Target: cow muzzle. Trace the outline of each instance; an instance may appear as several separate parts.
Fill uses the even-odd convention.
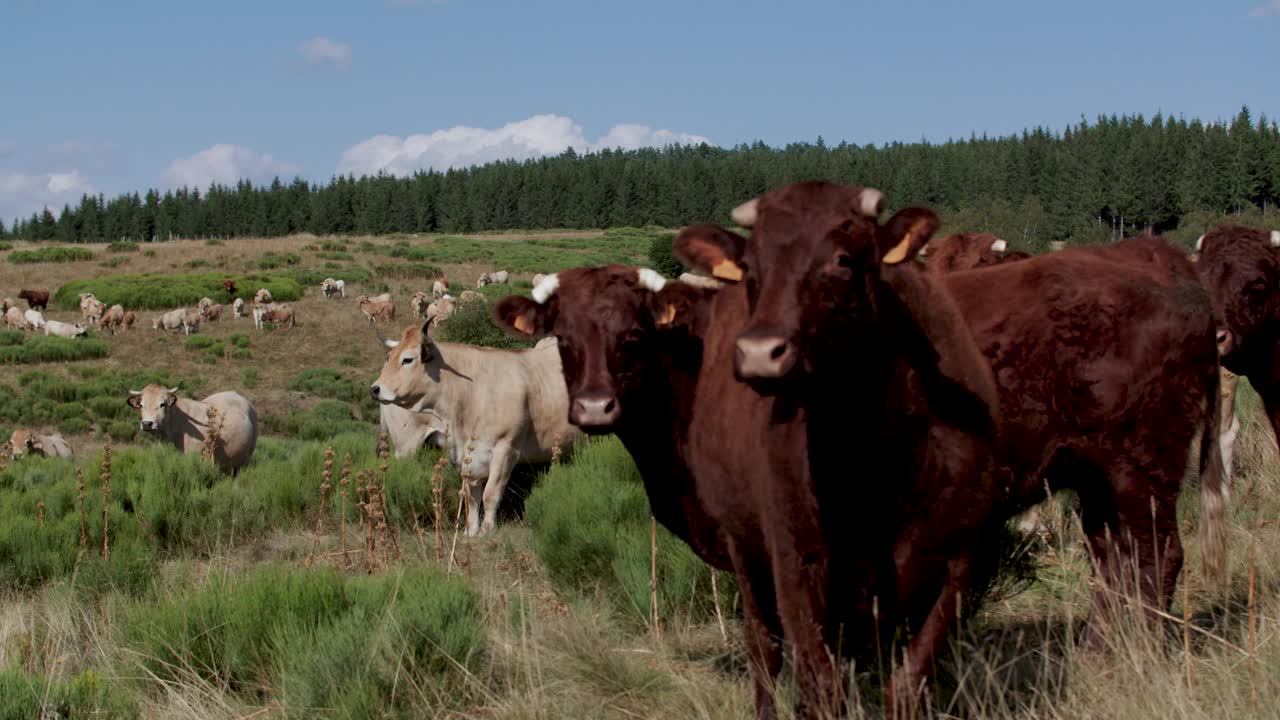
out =
[[[788,376],[795,366],[798,352],[794,343],[781,335],[745,335],[738,338],[734,360],[736,373],[740,379],[778,379]]]
[[[617,423],[621,416],[621,406],[616,396],[609,394],[585,394],[576,396],[572,399],[569,419],[571,423],[586,430],[607,428]]]
[[[394,402],[395,398],[395,394],[377,384],[373,384],[370,389],[371,395],[374,400],[383,403],[387,403]]]
[[[156,430],[158,426],[156,421],[152,420],[143,420],[140,424],[141,430],[148,432],[152,432]]]

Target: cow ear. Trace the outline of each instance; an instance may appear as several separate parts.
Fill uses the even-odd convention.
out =
[[[692,323],[694,304],[708,291],[678,282],[673,282],[665,285],[661,291],[651,294],[647,301],[656,326],[663,329],[687,327]]]
[[[743,269],[739,263],[746,243],[746,239],[717,225],[703,224],[688,227],[679,234],[674,242],[673,249],[676,256],[687,266],[727,282],[739,282],[743,276]]]
[[[897,213],[878,229],[878,242],[882,263],[892,265],[915,258],[941,224],[938,215],[927,208],[907,208]]]
[[[554,320],[555,297],[550,298],[546,304],[540,304],[533,300],[522,296],[510,296],[495,304],[492,315],[497,325],[513,335],[527,338],[543,336],[550,333]]]
[[[131,394],[127,399],[127,404],[131,407],[135,409],[141,409],[141,395],[135,394]]]

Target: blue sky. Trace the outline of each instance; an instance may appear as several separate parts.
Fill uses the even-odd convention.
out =
[[[1004,134],[1042,124],[1055,129],[1103,113],[1177,114],[1209,120],[1229,118],[1243,104],[1270,117],[1279,116],[1280,0],[903,2],[706,0],[632,2],[561,0],[325,0],[191,1],[0,0],[0,219],[77,199],[83,191],[114,193],[129,190],[297,174],[320,181],[339,171],[408,173],[412,170],[607,146],[626,147],[705,139],[722,147],[760,139],[773,145],[817,138],[862,143]]]

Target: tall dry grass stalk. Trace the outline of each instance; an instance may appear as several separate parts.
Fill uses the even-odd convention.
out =
[[[435,540],[435,554],[437,564],[443,565],[443,519],[442,515],[443,503],[443,471],[448,462],[447,433],[446,435],[446,446],[442,448],[440,456],[434,465],[431,479],[432,487],[433,521]]]
[[[348,494],[348,490],[351,480],[351,456],[348,452],[345,457],[340,484],[340,549],[344,567],[350,567],[350,559],[347,548],[346,539],[346,514],[345,510]]]
[[[551,451],[551,464],[554,466],[559,464],[562,456],[561,439],[560,435],[558,433],[554,436]]]
[[[80,546],[82,549],[87,547],[87,527],[85,509],[85,484],[83,471],[81,467],[77,465],[76,469],[78,504],[78,515],[80,530]]]
[[[397,561],[403,561],[403,556],[395,528],[386,520],[389,516],[387,505],[387,483],[389,468],[389,458],[390,454],[389,439],[385,432],[379,435],[379,447],[378,454],[380,461],[381,486],[379,490],[381,522],[381,527],[384,534],[384,555],[387,551],[388,546],[394,551]]]
[[[109,442],[104,446],[100,477],[102,485],[103,503],[103,526],[102,549],[102,558],[105,562],[109,556],[108,521],[110,480],[111,476],[111,447]]]
[[[1256,539],[1258,527],[1258,522],[1256,514],[1252,520],[1248,553],[1248,561],[1249,565],[1247,606],[1248,610],[1248,647],[1249,671],[1251,695],[1251,704],[1253,715],[1257,717],[1258,705],[1256,635]]]
[[[317,515],[312,548],[305,564],[308,568],[313,565],[323,529],[323,521],[327,510],[328,492],[331,487],[332,468],[334,463],[334,452],[332,446],[326,448],[322,474],[322,482],[320,486],[320,503]]]
[[[220,433],[222,425],[216,408],[210,406],[208,410],[206,431],[204,441],[201,452],[203,458],[212,464],[216,464],[216,448],[221,442],[221,435]]]
[[[37,522],[40,529],[43,529],[44,525],[44,516],[45,504],[42,500],[37,502],[36,507]]]

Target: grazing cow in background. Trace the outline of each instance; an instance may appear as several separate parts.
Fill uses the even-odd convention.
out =
[[[38,310],[33,309],[29,309],[24,312],[24,317],[34,330],[38,330],[43,329],[46,321],[42,313]]]
[[[27,301],[29,308],[47,311],[47,306],[50,296],[49,290],[42,288],[37,289],[22,289],[17,297]]]
[[[884,199],[878,191],[817,182],[788,185],[735,208],[734,219],[753,230],[750,239],[708,224],[687,228],[675,239],[675,253],[688,265],[730,283],[714,294],[687,446],[697,486],[726,535],[743,597],[760,716],[774,716],[772,689],[787,646],[793,651],[801,718],[841,714],[845,689],[834,654],[844,648],[874,668],[878,650],[905,640],[907,662],[895,670],[885,686],[888,710],[913,706],[960,614],[961,600],[992,559],[1003,521],[1002,493],[988,463],[998,427],[997,397],[991,372],[960,315],[937,280],[914,270],[912,260],[940,222],[932,211],[908,207],[880,225],[875,221]]]
[[[490,273],[482,273],[477,282],[477,289],[492,284],[507,284],[509,281],[509,273],[506,271],[498,271]]]
[[[432,299],[438,299],[448,293],[448,283],[442,278],[434,281],[432,285]]]
[[[82,301],[82,314],[85,320],[88,325],[98,325],[106,308],[103,302],[94,297],[90,296]]]
[[[425,310],[423,319],[431,321],[438,325],[449,319],[455,312],[458,304],[456,298],[446,295],[439,299],[430,303]]]
[[[274,300],[271,292],[265,288],[261,288],[255,293],[254,300],[254,304],[260,305],[271,304]]]
[[[532,286],[536,287],[541,284],[546,279],[546,275],[542,273],[537,273],[532,276],[531,282]]]
[[[121,327],[124,321],[125,311],[121,305],[117,304],[112,306],[103,313],[99,322],[102,329],[109,330],[113,336]]]
[[[565,383],[569,394],[569,421],[590,435],[616,434],[636,462],[655,518],[709,564],[723,570],[734,570],[716,521],[708,514],[706,503],[700,500],[684,453],[706,326],[709,291],[665,280],[651,270],[612,265],[604,268],[577,268],[544,277],[533,289],[533,299],[512,295],[498,302],[493,313],[496,322],[514,335],[525,337],[548,334],[539,344],[559,345]]]
[[[338,296],[345,298],[345,283],[342,279],[326,278],[321,282],[321,288],[323,296],[328,299]]]
[[[70,459],[74,456],[70,446],[62,436],[56,432],[48,435],[39,434],[29,429],[23,428],[17,428],[12,433],[9,441],[11,458],[19,459],[28,453],[50,457],[56,457]]]
[[[15,307],[16,303],[10,298],[4,298],[0,303],[0,315],[7,313],[7,310],[11,307]]]
[[[392,296],[390,292],[386,292],[376,296],[368,297],[367,296],[367,300],[374,302],[392,302],[393,300]]]
[[[361,296],[357,299],[357,303],[360,310],[371,323],[382,322],[389,322],[395,319],[395,306],[393,302],[387,301],[375,301],[370,299],[365,296]]]
[[[689,272],[684,272],[678,277],[678,281],[691,286],[706,289],[718,289],[724,286],[724,281]]]
[[[53,320],[48,320],[45,325],[44,330],[46,336],[54,336],[68,338],[72,338],[86,335],[87,330],[81,323],[71,324]]]
[[[940,274],[997,264],[1005,253],[1008,245],[1006,241],[994,235],[985,233],[953,234],[930,240],[927,246],[927,266],[931,272]]]
[[[234,298],[237,291],[235,283],[233,279],[227,278],[222,281],[223,288],[229,299]]]
[[[428,305],[432,303],[431,296],[425,292],[419,291],[414,294],[411,299],[411,308],[414,314],[415,319],[421,320],[424,319]]]
[[[452,434],[447,445],[452,463],[466,475],[468,495],[468,536],[491,531],[495,528],[497,511],[514,465],[518,463],[540,463],[550,461],[554,446],[568,452],[581,433],[568,422],[568,397],[560,371],[560,356],[555,348],[507,351],[434,341],[428,334],[430,322],[407,328],[398,342],[379,337],[389,350],[385,365],[371,392],[376,401],[416,412],[433,412]],[[483,505],[483,524],[479,515]]]
[[[465,304],[473,302],[486,302],[485,297],[481,294],[472,290],[465,290],[460,293],[458,300],[460,304]]]
[[[125,311],[122,320],[122,325],[125,330],[132,330],[133,327],[136,321],[136,314],[132,311]]]
[[[446,436],[447,429],[443,421],[433,413],[410,411],[393,404],[379,404],[380,418],[380,432],[387,434],[396,458],[413,457],[428,441],[440,448],[447,447]]]
[[[211,322],[220,321],[221,315],[224,307],[218,303],[212,303],[200,309],[202,317],[206,321]]]
[[[1201,256],[1195,267],[1209,294],[1219,323],[1216,338],[1224,372],[1221,413],[1226,426],[1223,437],[1224,458],[1229,464],[1240,422],[1235,416],[1236,375],[1244,375],[1259,394],[1276,438],[1280,442],[1280,327],[1276,321],[1280,316],[1280,294],[1275,291],[1280,282],[1280,230],[1260,230],[1225,223],[1212,229],[1197,240],[1196,249]]]
[[[267,324],[292,328],[295,324],[295,313],[293,308],[287,305],[256,306],[253,311],[254,315],[255,325],[259,330],[264,329]]]
[[[22,310],[16,307],[9,307],[4,314],[4,319],[6,327],[15,328],[21,330],[29,329],[29,325]]]
[[[127,401],[130,406],[141,411],[141,429],[145,432],[155,434],[187,454],[200,453],[204,448],[209,433],[214,432],[213,457],[215,462],[222,471],[235,475],[249,462],[255,450],[258,436],[258,416],[252,403],[239,394],[231,391],[216,393],[199,402],[177,396],[177,389],[151,384],[140,391],[130,390]]]
[[[1022,261],[950,274],[941,279],[957,302],[998,381],[1005,435],[997,462],[1011,483],[1009,499],[1017,511],[1043,500],[1046,484],[1051,492],[1071,488],[1079,497],[1081,523],[1102,581],[1096,589],[1085,641],[1097,648],[1102,642],[1100,620],[1111,613],[1114,592],[1139,596],[1148,608],[1168,610],[1184,558],[1177,522],[1177,504],[1190,447],[1198,434],[1202,552],[1209,576],[1221,576],[1225,553],[1223,527],[1227,488],[1220,446],[1219,373],[1213,307],[1185,253],[1158,238],[1138,237],[1104,246],[1066,249]]]
[[[183,317],[183,330],[185,335],[199,332],[203,317],[199,310],[188,310]]]
[[[175,331],[183,328],[184,322],[186,317],[189,312],[187,308],[179,308],[161,314],[154,319],[152,325],[153,329],[159,331]]]
[[[232,304],[233,316],[236,319],[244,317],[244,303],[243,299],[236,297]]]
[[[202,297],[197,304],[197,310],[203,314],[206,308],[216,303],[211,298],[207,297]]]

